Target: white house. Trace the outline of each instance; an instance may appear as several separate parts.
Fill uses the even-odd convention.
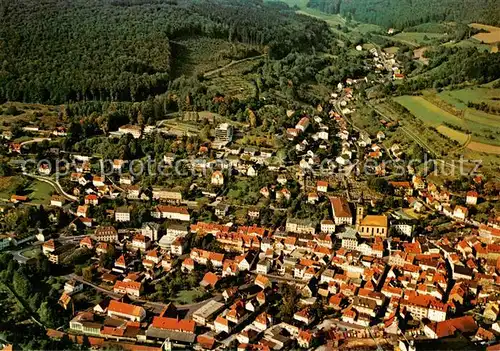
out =
[[[478,200],[478,196],[479,196],[477,192],[473,191],[468,191],[466,195],[466,204],[469,205],[476,205]]]

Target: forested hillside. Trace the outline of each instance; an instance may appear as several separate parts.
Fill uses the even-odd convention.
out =
[[[378,24],[387,27],[392,27],[400,29],[416,25],[427,22],[454,21],[478,22],[495,25],[500,24],[500,4],[498,0],[442,0],[438,1],[434,0],[309,0],[308,7],[315,8],[327,13],[339,13],[344,16],[348,16],[352,15],[358,21]]]
[[[321,47],[328,37],[326,24],[306,16],[297,15],[285,5],[280,3],[264,4],[260,1],[234,0],[191,1],[145,0],[13,0],[3,2],[0,6],[0,17],[2,21],[0,28],[0,100],[58,103],[90,99],[141,100],[166,90],[171,79],[171,69],[175,56],[172,49],[172,42],[179,38],[200,36],[256,45],[276,59],[296,50],[306,52]]]

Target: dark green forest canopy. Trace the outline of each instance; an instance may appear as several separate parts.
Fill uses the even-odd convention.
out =
[[[171,79],[171,68],[175,56],[171,43],[177,39],[194,36],[203,36],[256,45],[269,52],[271,57],[280,58],[293,51],[308,52],[323,45],[328,37],[328,29],[325,23],[309,17],[296,14],[283,3],[265,4],[260,1],[240,0],[182,1],[149,0],[13,0],[2,2],[0,9],[1,24],[0,29],[0,100],[59,103],[89,99],[116,100],[142,100],[166,90]]]
[[[387,27],[392,27],[400,29],[432,21],[437,22],[443,21],[472,22],[479,22],[487,24],[500,25],[500,2],[497,0],[309,0],[308,7],[315,8],[327,13],[339,13],[345,16],[351,15],[358,21],[378,24]]]

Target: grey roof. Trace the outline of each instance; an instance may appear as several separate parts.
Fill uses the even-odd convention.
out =
[[[163,339],[163,340],[168,338],[177,341],[187,343],[193,343],[196,338],[196,334],[192,333],[181,332],[175,331],[165,330],[151,326],[147,329],[146,336],[154,338]]]
[[[346,229],[344,232],[337,234],[338,238],[341,239],[357,239],[357,232],[355,229],[351,228],[346,228]]]

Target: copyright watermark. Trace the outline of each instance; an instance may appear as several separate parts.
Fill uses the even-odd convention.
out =
[[[51,176],[57,179],[80,174],[91,174],[100,178],[130,176],[136,179],[146,176],[183,177],[212,175],[215,171],[219,171],[226,175],[248,173],[250,168],[260,171],[266,168],[275,171],[285,170],[296,167],[307,173],[313,174],[319,177],[338,176],[381,176],[404,177],[416,174],[433,174],[443,176],[479,176],[482,160],[469,160],[462,158],[455,160],[428,159],[426,154],[424,159],[396,160],[378,160],[370,158],[361,161],[342,158],[328,159],[318,162],[310,158],[305,157],[293,162],[273,164],[269,162],[250,162],[243,158],[222,158],[218,159],[196,158],[180,158],[168,160],[156,160],[149,155],[143,158],[130,160],[90,159],[84,161],[76,159],[26,159],[20,162],[23,172],[45,176]]]

